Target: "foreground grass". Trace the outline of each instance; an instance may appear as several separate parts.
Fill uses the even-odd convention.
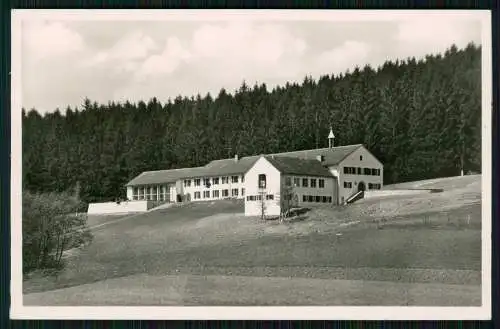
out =
[[[92,306],[164,306],[171,305],[198,306],[202,305],[221,306],[263,306],[267,305],[292,306],[316,305],[363,306],[400,306],[415,305],[438,306],[479,306],[481,302],[481,291],[475,286],[466,285],[402,283],[371,281],[274,277],[222,276],[205,275],[201,276],[191,275],[162,276],[142,275],[135,275],[55,291],[31,294],[24,297],[24,305],[39,305],[62,306],[69,305]]]
[[[433,282],[467,284],[480,284],[481,240],[480,231],[474,226],[467,228],[447,224],[430,226],[416,223],[410,220],[387,224],[381,230],[368,223],[342,230],[341,237],[331,230],[324,233],[309,232],[305,234],[286,234],[286,230],[293,230],[295,226],[277,225],[281,234],[269,234],[265,231],[256,230],[252,235],[235,232],[233,236],[218,236],[201,226],[199,221],[194,221],[192,226],[176,226],[174,222],[163,221],[162,226],[155,216],[149,226],[145,221],[130,230],[120,230],[123,223],[95,232],[94,242],[78,256],[70,260],[65,270],[56,277],[48,279],[32,280],[25,286],[25,292],[43,291],[138,274],[165,275],[208,275],[273,276],[413,282]],[[262,224],[245,218],[248,225],[269,228],[269,223]],[[232,214],[228,214],[226,224],[231,222]]]
[[[281,296],[289,296],[284,292],[277,291],[275,285],[293,290],[309,281],[309,289],[316,294],[316,300],[304,295],[302,301],[309,305],[330,300],[329,305],[335,305],[336,301],[345,305],[376,304],[419,305],[428,297],[427,304],[449,305],[454,303],[471,305],[476,303],[480,295],[481,273],[481,206],[477,199],[477,186],[464,181],[461,192],[451,191],[428,196],[432,201],[429,207],[426,197],[391,200],[385,200],[382,209],[367,213],[369,207],[382,207],[372,201],[346,207],[318,208],[308,213],[304,221],[280,224],[242,216],[242,202],[202,203],[164,209],[128,218],[109,218],[112,224],[100,225],[107,220],[100,220],[94,231],[94,242],[69,260],[64,271],[53,277],[31,276],[24,283],[24,293],[44,292],[27,296],[33,303],[47,295],[47,303],[56,303],[76,294],[82,296],[79,305],[98,305],[100,296],[111,305],[120,302],[118,296],[132,304],[137,300],[144,304],[173,303],[188,305],[211,304],[250,304],[257,301],[262,305],[284,302]],[[186,278],[188,284],[179,292],[151,288],[162,282],[171,282],[172,278]],[[334,280],[343,292],[337,291],[337,296],[344,296],[344,303],[328,292],[321,298],[321,288]],[[265,291],[266,284],[269,292],[254,300],[243,292],[253,287]],[[141,290],[146,296],[150,290],[153,297],[123,297],[128,288]],[[449,298],[437,297],[436,292],[451,290],[467,294],[461,300],[443,292]],[[395,205],[404,210],[394,215],[388,214],[383,209],[392,209]],[[107,297],[99,295],[103,284],[111,294]],[[234,297],[230,291],[239,289],[243,295]],[[137,287],[133,277],[143,283],[142,288]],[[365,298],[359,296],[364,289],[368,292]],[[398,297],[404,290],[407,297]],[[442,207],[453,196],[452,202]],[[208,277],[212,278],[206,282],[201,279]],[[383,285],[386,292],[379,290]],[[108,284],[114,287],[110,292]]]

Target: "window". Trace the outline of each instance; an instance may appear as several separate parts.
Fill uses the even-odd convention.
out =
[[[330,195],[328,198],[328,203],[332,203],[332,198]]]
[[[377,174],[377,170],[373,168],[370,169],[371,173],[370,174],[375,176]]]
[[[321,203],[321,197],[320,196],[316,196],[315,199],[315,201],[319,203],[320,201]]]
[[[229,190],[228,189],[224,189],[223,191],[222,189],[222,196],[224,197],[228,197],[229,195]]]
[[[327,196],[322,196],[322,201],[323,203],[327,203],[328,201],[327,202],[328,198]]]
[[[241,178],[241,183],[244,183],[244,175],[242,175]]]
[[[302,186],[304,187],[308,187],[308,179],[307,178],[303,178],[302,181]]]
[[[238,183],[238,176],[232,176],[231,179],[232,179],[232,183]]]
[[[204,198],[209,198],[210,196],[210,191],[204,191],[203,194]]]
[[[258,187],[264,189],[266,188],[266,175],[264,174],[259,174],[258,177]]]
[[[219,190],[213,190],[212,193],[212,197],[215,198],[219,198]]]
[[[354,167],[344,167],[344,174],[356,174],[356,168]]]
[[[199,179],[195,179],[194,182],[194,186],[200,186],[201,180]]]
[[[300,187],[300,178],[295,178],[293,180],[295,188],[296,187]]]
[[[361,154],[359,157],[360,161],[364,160],[363,159],[363,156]]]
[[[184,187],[190,187],[191,185],[191,180],[184,180]]]
[[[324,188],[325,187],[325,183],[324,179],[319,179],[319,188]]]
[[[133,200],[138,200],[139,195],[138,190],[140,190],[136,187],[134,187],[133,190]]]
[[[320,161],[323,162],[325,161],[325,156],[323,155],[320,156]]]
[[[209,178],[204,178],[203,180],[205,188],[206,187],[210,187],[210,180]]]
[[[310,182],[310,187],[312,188],[316,188],[316,179],[311,179]]]
[[[344,188],[352,188],[352,182],[344,182]]]
[[[144,187],[140,187],[139,190],[139,200],[144,200],[145,198],[145,189]]]
[[[361,175],[361,168],[359,167],[357,167],[357,174],[360,175]]]
[[[292,181],[291,177],[286,177],[285,180],[285,185],[287,186],[291,186]]]
[[[270,194],[268,195],[266,195],[266,200],[274,200],[274,195]]]
[[[201,197],[201,193],[199,192],[195,192],[194,195],[194,199],[200,199]]]
[[[371,169],[369,168],[363,168],[363,174],[366,175],[371,175]]]
[[[219,183],[219,177],[216,177],[212,179],[213,185],[218,185]]]
[[[377,174],[375,175],[380,176],[380,169],[376,169]]]
[[[303,202],[307,202],[307,196],[305,195],[303,195]]]
[[[237,189],[232,189],[232,195],[233,197],[238,196],[238,189],[236,188]]]
[[[160,200],[166,200],[167,192],[167,186],[161,186],[160,189]]]
[[[222,179],[222,184],[227,184],[228,182],[228,177],[227,176],[225,177],[220,178]]]
[[[313,202],[314,201],[314,197],[312,196],[308,196],[308,202]]]
[[[241,191],[241,195],[244,196],[245,194],[245,188],[242,188]]]

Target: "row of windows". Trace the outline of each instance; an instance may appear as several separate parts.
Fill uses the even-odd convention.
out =
[[[368,189],[381,189],[381,184],[375,183],[369,183],[368,185]],[[352,182],[344,182],[344,188],[352,188]]]
[[[316,188],[317,186],[320,188],[324,188],[325,186],[325,181],[324,179],[306,178],[293,178],[293,183],[294,187],[307,187]],[[292,184],[292,179],[291,177],[287,177],[286,176],[285,181],[286,186],[291,186]]]
[[[261,201],[262,199],[262,195],[249,195],[251,196],[247,196],[246,199],[248,201]],[[266,196],[265,194],[265,199],[268,200],[274,200],[274,195],[272,194],[267,194]]]
[[[313,203],[311,202],[322,203],[331,203],[332,201],[332,197],[330,196],[319,196],[303,195],[302,200],[304,201],[302,202],[306,202]],[[261,195],[251,195],[246,197],[247,202],[248,201],[261,201],[263,196]],[[270,194],[266,194],[268,195],[265,195],[266,200],[274,200],[274,195]]]
[[[295,177],[294,179],[293,177],[293,183],[294,187],[307,187],[316,188],[318,185],[320,189],[325,187],[325,181],[324,179],[308,178],[299,178]],[[264,174],[259,174],[258,179],[258,187],[262,189],[266,189],[266,175]],[[292,177],[286,177],[285,180],[285,185],[288,186],[292,186]]]
[[[381,184],[371,183],[368,184],[368,189],[381,189]]]
[[[303,195],[303,202],[307,202],[312,203],[312,202],[321,203],[332,203],[332,197],[330,196],[319,196]]]
[[[210,192],[212,192],[212,198],[229,197],[229,191],[228,189],[225,189],[221,190],[203,191],[203,198],[210,198]],[[238,197],[239,193],[239,189],[231,189],[231,196],[234,197]],[[194,192],[194,199],[201,199],[201,192]],[[241,190],[241,195],[244,196],[245,190],[243,187]]]
[[[204,178],[203,181],[204,186],[208,187],[211,185],[227,184],[229,183],[229,179],[228,175],[223,177],[215,177],[211,179],[209,178]],[[202,179],[197,178],[199,179],[188,179],[184,180],[184,187],[190,187],[192,182],[194,186],[201,186],[201,183]],[[231,176],[231,183],[238,183],[240,179],[240,176]],[[241,181],[243,184],[244,180],[244,176],[241,176]]]
[[[296,187],[307,187],[316,188],[317,186],[320,188],[325,188],[325,180],[323,179],[309,178],[300,178],[296,177],[294,178],[293,179],[293,186]],[[259,174],[258,179],[258,186],[261,190],[266,188],[266,175],[264,174]],[[292,186],[292,177],[285,177],[285,185],[288,186]]]
[[[380,169],[370,168],[350,167],[344,167],[343,172],[344,170],[344,174],[363,175],[380,176]]]
[[[170,199],[170,195],[168,186],[164,185],[155,185],[157,186],[139,187],[133,187],[132,200],[143,200],[162,201]]]

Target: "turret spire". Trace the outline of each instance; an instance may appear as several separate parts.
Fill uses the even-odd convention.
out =
[[[334,143],[335,135],[333,134],[333,130],[331,126],[330,127],[330,131],[328,137],[329,144],[329,148],[333,148],[334,147]]]

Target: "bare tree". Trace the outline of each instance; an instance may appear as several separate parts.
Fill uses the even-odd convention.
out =
[[[266,216],[266,204],[267,194],[264,188],[259,190],[259,194],[260,200],[259,198],[260,203],[261,217],[262,220],[265,220]]]
[[[280,222],[283,222],[285,218],[289,217],[290,215],[290,211],[293,207],[297,206],[298,201],[297,196],[294,192],[293,186],[290,185],[288,186],[285,185],[282,189],[282,192],[280,197],[278,201],[278,203],[280,207]]]

